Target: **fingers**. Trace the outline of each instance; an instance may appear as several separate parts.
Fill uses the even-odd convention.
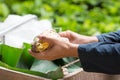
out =
[[[29,48],[28,52],[33,56],[35,57],[40,53],[36,53],[32,52]]]
[[[35,53],[30,50],[28,50],[30,54],[34,57],[38,59],[44,60],[48,60],[51,61],[56,59],[56,57],[49,55],[51,53],[47,54],[49,51],[47,51],[40,53]]]
[[[38,36],[38,38],[42,41],[50,43],[53,43],[54,41],[55,40],[51,37],[47,36]]]
[[[62,37],[67,37],[68,35],[66,31],[62,32],[61,32],[58,34]]]
[[[30,50],[28,50],[30,54],[34,57],[38,59],[43,59],[44,61],[44,57],[45,53],[35,53]]]
[[[72,31],[68,30],[60,33],[58,34],[62,37],[68,38],[70,40],[71,39],[71,35]]]

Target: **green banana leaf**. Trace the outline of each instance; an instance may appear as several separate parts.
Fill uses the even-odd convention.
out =
[[[29,47],[30,49],[30,44],[24,43],[24,47],[22,48],[15,48],[4,44],[0,45],[1,49],[1,55],[2,57],[0,62],[0,66],[13,70],[22,72],[35,75],[40,76],[47,78],[53,79],[55,80],[63,77],[63,73],[61,67],[56,66],[52,61],[38,60],[41,62],[38,62],[40,64],[37,64],[42,66],[40,67],[39,68],[36,64],[36,66],[34,65],[37,61],[36,60],[34,61],[34,59],[28,52]],[[41,70],[41,72],[39,71],[38,73],[38,70],[34,71],[33,71],[28,68],[28,66],[31,67],[32,65],[34,66],[33,70],[35,67],[38,67],[37,69]],[[45,64],[47,65],[45,68]],[[33,64],[33,61],[35,62]],[[48,65],[49,63],[49,67]],[[57,76],[54,76],[55,75]]]
[[[15,66],[17,65],[22,53],[22,49],[18,48],[16,48],[3,44],[1,46],[1,53],[2,57],[1,61],[13,67],[17,67]]]
[[[80,62],[77,62],[67,67],[69,73],[75,72],[76,71],[81,68],[81,66]],[[62,58],[65,64],[67,64],[75,60],[76,60],[76,58],[70,57],[68,58]]]
[[[21,57],[17,65],[16,64],[16,68],[25,69],[29,70],[28,66],[25,64],[24,65],[23,61]]]
[[[8,65],[7,64],[2,62],[1,60],[0,62],[0,66],[1,66],[8,69],[18,71],[26,73],[35,75],[44,77],[48,76],[46,74],[34,71],[31,71],[23,69],[12,67]]]
[[[51,61],[55,63],[53,64],[59,65],[57,66],[61,66],[65,65],[65,63],[63,59],[61,58],[62,59],[58,59]]]
[[[54,80],[59,80],[57,79],[63,78],[64,75],[61,67],[58,67],[55,71],[51,71],[47,73],[47,74],[48,79],[49,77]]]
[[[57,79],[59,76],[59,78],[63,77],[63,73],[61,67],[59,67],[51,61],[43,60],[39,60],[35,59],[35,61],[33,63],[32,68],[31,66],[30,70],[35,71],[42,72],[43,73],[47,73],[49,78],[50,77],[53,79]]]
[[[69,73],[71,73],[79,70],[81,67],[77,65],[74,64],[68,67],[67,68]]]
[[[45,73],[55,70],[59,67],[51,61],[43,60],[37,60],[36,58],[31,68],[30,69],[30,70],[35,71],[37,71]]]
[[[1,66],[8,69],[16,71],[23,72],[25,73],[34,75],[39,76],[46,78],[52,79],[55,80],[62,78],[63,78],[63,74],[61,73],[63,73],[61,68],[59,67],[56,71],[52,71],[48,73],[44,73],[36,71],[32,71],[18,68],[12,67],[8,65],[7,64],[2,62],[1,60],[0,62],[0,66]]]
[[[18,66],[19,68],[23,68],[24,65],[24,68],[28,69],[26,68],[28,68],[29,70],[32,65],[34,60],[34,57],[33,57],[29,54],[28,49],[31,49],[31,45],[27,43],[23,43],[23,45],[22,49],[23,49],[21,58],[20,58]]]

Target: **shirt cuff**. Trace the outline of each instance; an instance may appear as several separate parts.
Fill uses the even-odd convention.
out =
[[[91,50],[92,46],[95,46],[93,45],[97,43],[91,43],[89,44],[80,44],[78,48],[78,54],[80,61],[82,67],[84,71],[91,72],[92,71],[93,72],[97,72],[98,71],[96,67],[97,66],[93,66],[94,64],[97,65],[96,64],[95,61],[96,63],[95,59],[96,61],[98,57],[99,59],[99,54],[96,54],[96,51],[95,53],[93,49],[91,53]]]
[[[104,42],[104,37],[103,39],[102,35],[97,35],[96,37],[98,38],[98,42]]]
[[[89,54],[88,56],[89,53],[86,53],[86,48],[87,44],[80,44],[78,47],[78,54],[80,61],[81,64],[84,71],[88,71],[87,68],[86,64],[87,65],[86,63],[88,62],[88,58]]]

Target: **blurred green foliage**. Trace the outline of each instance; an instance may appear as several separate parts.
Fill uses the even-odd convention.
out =
[[[6,17],[10,14],[16,14],[21,15],[30,14],[34,14],[38,16],[40,20],[41,19],[47,19],[51,21],[54,27],[62,27],[63,30],[69,30],[67,29],[74,31],[78,33],[89,35],[98,34],[113,31],[119,30],[120,26],[120,0],[0,0],[0,21],[4,21]]]

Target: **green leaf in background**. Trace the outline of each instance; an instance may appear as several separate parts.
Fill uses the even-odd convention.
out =
[[[0,0],[0,21],[1,21],[5,20],[8,15],[11,14],[23,15],[32,14],[36,15],[38,18],[39,19],[47,19],[51,21],[53,25],[53,27],[62,27],[62,29],[63,31],[68,29],[76,32],[81,34],[88,35],[92,35],[98,33],[102,33],[119,30],[120,28],[120,7],[120,0],[51,0],[53,1],[47,0]],[[88,27],[84,26],[84,23],[89,19],[91,23],[92,24],[88,24]],[[112,27],[114,29],[110,29],[109,26],[109,22],[112,23],[114,23],[115,26]],[[116,26],[117,24],[118,26],[117,28]],[[104,25],[101,24],[106,24]],[[101,25],[102,25],[102,26],[98,26]],[[104,26],[107,25],[108,25],[108,26]],[[102,27],[102,29],[100,28]]]
[[[34,61],[32,66],[30,70],[35,71],[37,71],[45,73],[56,70],[58,67],[58,66],[51,61],[43,60],[39,60],[35,59],[35,61]]]
[[[15,66],[17,65],[22,53],[22,49],[18,48],[11,47],[7,45],[3,44],[1,45],[2,49],[1,47],[2,60],[1,58],[2,62],[3,62],[13,67],[17,67]]]
[[[20,59],[22,64],[25,65],[28,69],[32,66],[34,59],[30,54],[28,51],[28,49],[31,49],[31,45],[27,43],[23,43],[23,49],[21,59]]]
[[[10,13],[8,8],[6,4],[2,3],[0,3],[0,15],[4,16],[5,17]]]
[[[8,7],[5,3],[0,2],[0,20],[3,21],[10,13],[10,11]]]

